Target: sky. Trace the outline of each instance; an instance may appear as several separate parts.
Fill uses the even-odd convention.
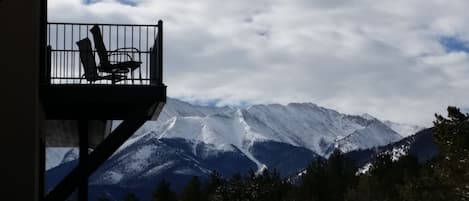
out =
[[[285,104],[292,102],[309,102],[350,114],[368,113],[380,119],[431,127],[435,113],[446,115],[445,109],[448,105],[469,108],[469,22],[469,1],[465,0],[249,0],[54,0],[48,0],[48,21],[55,22],[119,23],[154,24],[161,19],[164,23],[164,82],[168,87],[168,96],[195,103],[225,106],[278,103]]]

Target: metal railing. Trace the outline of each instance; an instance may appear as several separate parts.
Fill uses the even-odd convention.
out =
[[[45,69],[42,70],[43,77],[42,81],[51,84],[94,84],[153,85],[162,83],[162,70],[163,24],[161,20],[155,25],[110,24],[64,23],[53,23],[51,22],[47,24],[47,39],[46,62]],[[99,58],[94,39],[90,29],[96,25],[99,27],[102,35],[102,40],[109,56],[109,60],[114,64],[125,61],[132,60],[137,62],[141,62],[140,66],[129,72],[118,74],[123,78],[117,82],[104,79],[91,82],[87,81],[84,71],[84,66],[80,59],[80,51],[77,42],[85,38],[89,38],[93,47],[92,51],[97,67],[96,69],[99,76],[105,76],[110,73],[97,71],[102,64]],[[122,49],[124,48],[134,48],[132,49]]]

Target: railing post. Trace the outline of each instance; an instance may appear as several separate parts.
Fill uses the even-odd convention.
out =
[[[89,124],[88,120],[78,120],[79,140],[79,159],[78,159],[80,170],[80,179],[78,187],[78,200],[81,201],[87,201],[88,199],[88,176],[86,166],[87,168],[88,158],[89,134],[88,132],[89,128],[88,124]]]
[[[41,71],[41,83],[48,84],[52,83],[51,82],[51,62],[52,52],[51,47],[49,44],[46,48],[45,60],[45,64],[42,66]]]
[[[152,48],[150,48],[150,84],[153,85],[157,85],[161,83],[162,83],[162,77],[163,55],[163,49],[162,51],[163,45],[163,23],[160,19],[158,22],[158,31],[156,39]]]
[[[163,22],[164,21],[160,20],[158,22],[158,52],[157,50],[158,56],[158,77],[158,83],[162,83],[163,69]]]
[[[157,57],[156,47],[157,40],[155,40],[155,43],[151,49],[150,47],[150,74],[149,72],[150,85],[156,85],[157,83],[157,70],[158,68],[156,63]]]

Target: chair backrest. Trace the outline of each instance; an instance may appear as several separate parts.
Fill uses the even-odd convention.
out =
[[[78,45],[79,49],[79,53],[80,59],[83,65],[84,71],[84,75],[87,81],[95,81],[99,79],[100,79],[97,71],[97,67],[96,63],[95,58],[92,51],[91,42],[88,37],[77,42],[75,43]]]
[[[92,33],[95,46],[96,50],[97,50],[100,61],[101,66],[105,66],[110,64],[110,62],[108,58],[108,54],[105,46],[101,32],[101,31],[98,25],[94,25],[90,30],[91,34]]]

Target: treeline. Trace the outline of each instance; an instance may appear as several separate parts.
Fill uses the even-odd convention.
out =
[[[245,175],[236,175],[226,180],[214,172],[207,181],[203,183],[197,177],[193,177],[179,194],[171,190],[169,182],[163,180],[157,187],[152,197],[152,201],[450,201],[462,201],[469,200],[469,123],[467,115],[460,112],[458,108],[448,106],[448,118],[436,115],[433,131],[433,140],[439,150],[439,155],[435,158],[422,164],[412,156],[403,156],[394,160],[390,154],[382,154],[376,157],[368,171],[358,174],[358,168],[354,166],[354,162],[349,160],[339,153],[335,153],[327,160],[314,160],[299,177],[296,182],[282,178],[275,170],[267,170],[260,174],[256,174],[252,171]],[[139,199],[134,194],[129,194],[123,200],[128,201],[135,201]]]

